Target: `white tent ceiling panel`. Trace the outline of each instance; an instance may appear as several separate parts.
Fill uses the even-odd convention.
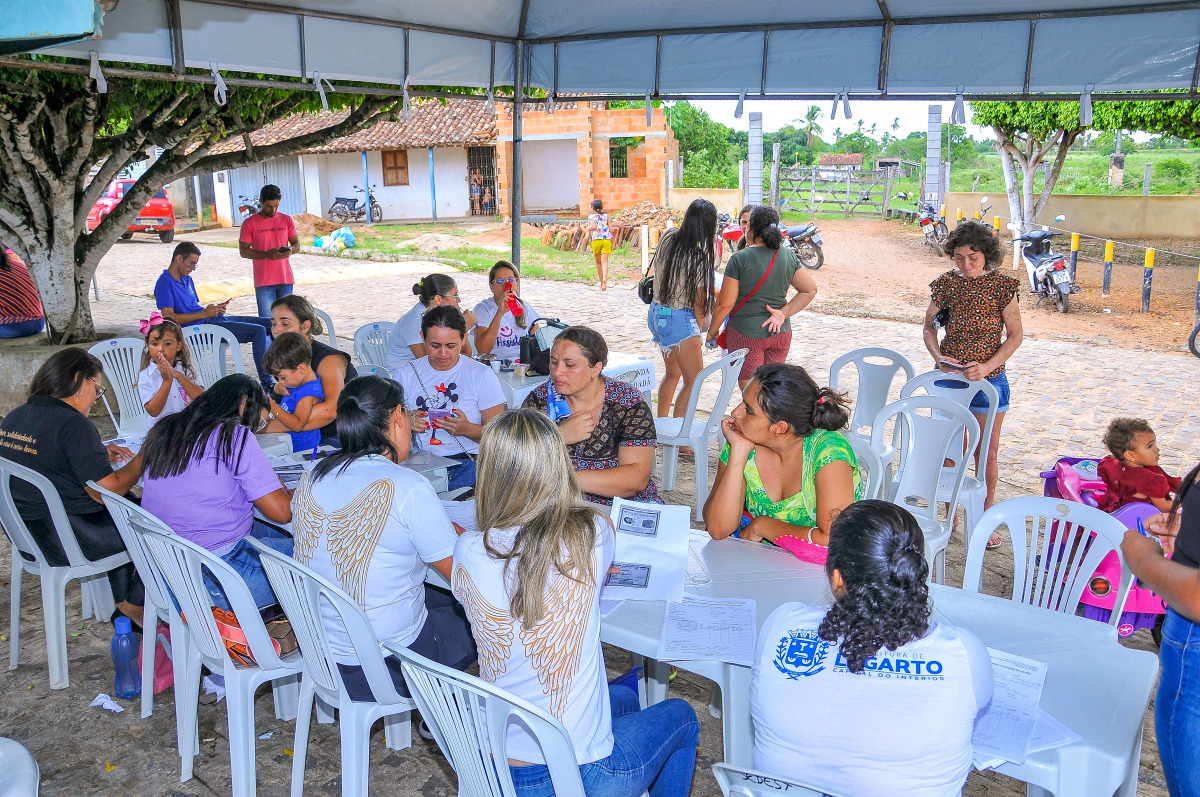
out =
[[[306,66],[310,78],[315,71],[326,79],[400,84],[404,77],[404,32],[401,28],[379,26],[313,17],[307,17],[304,24]]]
[[[656,39],[649,37],[625,39],[615,42],[610,40],[565,42],[559,45],[558,89],[561,93],[576,92],[605,92],[642,94],[653,89],[653,77],[656,52]],[[599,63],[605,63],[605,70],[596,69]],[[620,51],[620,58],[613,58],[614,51]]]
[[[826,92],[832,86],[849,87],[852,92],[870,92],[876,90],[878,81],[880,46],[879,28],[856,28],[774,31],[770,34],[768,50],[767,92],[785,93]]]
[[[888,88],[889,92],[917,92],[942,89],[962,85],[968,91],[1020,91],[1023,86],[1030,24],[1024,21],[982,23],[951,23],[923,26],[898,26],[893,29],[889,62]]]
[[[478,88],[487,86],[489,78],[489,61],[491,57],[491,44],[488,40],[465,38],[413,30],[409,39],[411,50],[409,58],[409,69],[412,76],[412,84],[469,86]]]
[[[521,4],[519,0],[394,0],[256,0],[257,3],[278,6],[282,12],[306,11],[317,13],[334,13],[387,22],[466,31],[486,36],[515,38],[518,30]],[[559,0],[552,1],[561,14]]]
[[[750,26],[796,23],[826,22],[847,19],[881,19],[878,3],[874,0],[760,0],[752,3],[732,4],[725,0],[688,0],[684,2],[654,2],[646,0],[608,0],[583,6],[576,11],[561,0],[531,0],[525,36],[531,39],[589,35],[618,32],[658,30],[666,34],[676,30],[706,27],[719,28],[723,25]]]
[[[1200,9],[1162,13],[1038,21],[1031,83],[1042,91],[1060,90],[1081,91],[1085,84],[1094,83],[1098,90],[1118,91],[1148,89],[1190,88],[1197,58],[1197,44],[1200,39]]]
[[[551,91],[554,85],[554,45],[544,44],[542,45],[534,45],[526,48],[526,69],[525,80],[527,85],[533,87]]]
[[[171,62],[170,42],[166,32],[168,26],[166,6],[161,3],[126,3],[105,14],[102,29],[102,38],[82,41],[47,49],[41,52],[50,55],[90,59],[89,52],[95,50],[102,61],[127,61],[168,66]]]
[[[259,72],[297,77],[301,76],[300,53],[300,23],[295,15],[241,9],[182,0],[180,4],[186,66],[205,69],[214,62],[220,70]]]
[[[665,93],[760,92],[762,77],[764,34],[757,32],[662,36],[659,78],[660,91]]]
[[[1021,14],[1067,12],[1082,9],[1113,8],[1137,5],[1140,0],[990,0],[985,4],[977,2],[965,3],[960,0],[888,0],[887,6],[893,18],[928,18],[962,16],[970,16],[976,14]]]

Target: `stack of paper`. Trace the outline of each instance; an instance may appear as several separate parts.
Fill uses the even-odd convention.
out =
[[[1081,737],[1039,707],[1040,698],[1047,671],[1046,664],[988,648],[993,672],[993,694],[991,702],[977,718],[972,738],[974,766],[981,771],[1009,761],[1019,764],[1024,763],[1028,754],[1078,741]]]
[[[616,533],[616,542],[613,566],[619,568],[621,572],[608,575],[601,593],[602,599],[609,601],[629,599],[642,600],[679,600],[683,597],[684,581],[688,558],[688,543],[690,531],[690,507],[632,502],[617,497],[612,504],[611,517]]]
[[[448,518],[459,526],[465,531],[478,531],[475,515],[475,499],[463,501],[455,501],[445,500],[441,502]]]
[[[756,606],[753,600],[724,599],[700,597],[688,594],[681,602],[669,602],[663,624],[657,659],[661,661],[675,661],[690,660],[719,661],[748,666],[752,665],[756,633],[755,610]]]
[[[306,468],[304,463],[295,460],[288,456],[268,455],[268,459],[274,471],[286,488],[294,490],[297,486]]]

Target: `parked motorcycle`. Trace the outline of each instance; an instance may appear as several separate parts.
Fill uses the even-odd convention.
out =
[[[258,213],[261,210],[260,201],[256,198],[240,195],[239,198],[238,210],[243,221],[253,215]]]
[[[818,269],[822,266],[824,258],[822,248],[823,241],[815,222],[811,222],[794,227],[785,229],[786,240],[802,266],[809,269]]]
[[[718,217],[717,237],[716,244],[717,263],[718,267],[722,266],[725,258],[725,252],[726,248],[730,257],[737,249],[743,235],[739,222],[728,213],[721,213]]]
[[[327,212],[331,219],[338,222],[361,221],[367,214],[367,207],[359,205],[359,198],[336,197]],[[375,197],[373,190],[376,186],[372,186],[368,194],[371,221],[378,224],[382,219],[382,210]],[[363,189],[355,185],[358,194],[364,193]]]
[[[919,200],[915,202],[920,227],[925,236],[925,245],[935,251],[939,257],[943,254],[943,246],[948,236],[948,229],[946,225],[940,218],[937,209],[931,200]],[[892,201],[900,200],[907,201],[913,199],[908,192],[901,192],[892,197]]]
[[[1058,310],[1063,313],[1069,312],[1071,294],[1079,292],[1079,288],[1072,283],[1071,275],[1063,255],[1053,252],[1050,247],[1052,237],[1063,233],[1051,231],[1047,225],[1013,239],[1023,243],[1021,255],[1025,265],[1032,292],[1037,295],[1039,303],[1042,299],[1052,298]],[[1065,222],[1065,216],[1061,215],[1054,218],[1055,223]],[[1008,230],[1019,231],[1016,224],[1008,224]]]

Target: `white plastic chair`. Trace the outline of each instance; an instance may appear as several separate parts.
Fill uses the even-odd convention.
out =
[[[106,377],[116,398],[120,415],[120,421],[113,413],[106,395],[102,399],[119,437],[145,435],[149,427],[149,416],[140,397],[137,386],[142,354],[145,349],[145,342],[137,338],[118,338],[103,341],[92,346],[88,352],[100,360]]]
[[[987,542],[993,531],[1003,526],[1007,528],[1012,544],[1014,560],[1012,601],[1074,615],[1084,591],[1100,563],[1109,552],[1116,552],[1122,571],[1115,603],[1109,622],[1115,634],[1133,579],[1123,557],[1120,546],[1126,531],[1124,524],[1096,508],[1059,498],[1027,496],[998,502],[985,512],[977,525],[969,529],[963,589],[972,592],[980,592],[983,561]]]
[[[328,345],[336,351],[340,351],[340,349],[334,328],[332,319],[326,312],[314,307],[314,312],[321,321],[325,332],[328,336]]]
[[[354,332],[354,349],[355,357],[360,364],[386,366],[386,353],[389,340],[395,326],[395,322],[378,322],[364,325]]]
[[[360,364],[355,367],[359,376],[370,375],[376,375],[388,379],[392,379],[393,377],[390,371],[385,366],[370,364]]]
[[[287,556],[251,540],[258,549],[265,572],[296,634],[304,664],[295,734],[291,796],[302,797],[306,756],[314,697],[339,710],[343,797],[365,797],[368,793],[369,741],[371,727],[380,717],[385,718],[385,732],[389,748],[399,750],[411,747],[411,712],[417,705],[397,692],[372,627],[361,606],[334,583]],[[355,702],[347,695],[322,617],[322,608],[331,607],[344,626],[359,663],[376,702]]]
[[[51,689],[63,689],[69,686],[68,674],[65,593],[66,583],[80,578],[84,619],[94,616],[97,621],[108,622],[114,610],[113,596],[106,576],[107,572],[130,562],[130,556],[123,551],[95,561],[88,560],[82,553],[59,494],[48,478],[30,469],[0,457],[0,522],[13,545],[10,596],[10,670],[17,669],[19,658],[19,637],[21,613],[21,584],[23,571],[40,576],[48,662]],[[15,477],[39,490],[49,510],[50,518],[68,562],[66,566],[49,566],[16,506],[12,494],[12,481]]]
[[[979,521],[985,509],[986,493],[986,475],[991,437],[999,403],[999,395],[995,386],[985,380],[969,380],[958,374],[947,374],[940,371],[932,371],[910,379],[901,389],[901,398],[913,395],[915,390],[922,389],[929,395],[940,396],[954,401],[975,414],[970,408],[971,399],[982,390],[989,404],[978,448],[978,464],[973,477],[967,476],[964,480],[957,502],[965,510],[965,529],[971,529]],[[939,489],[939,500],[948,501],[950,485],[944,474],[943,482]],[[949,383],[940,385],[936,382]]]
[[[790,797],[836,797],[817,788],[802,784],[795,780],[783,778],[756,770],[739,767],[725,763],[717,763],[711,768],[724,797],[767,797],[785,793]]]
[[[866,470],[863,498],[868,499],[887,499],[887,486],[884,482],[885,469],[879,454],[872,446],[870,440],[857,434],[850,433],[845,435],[853,450],[860,469],[860,477],[862,477],[862,471]]]
[[[172,601],[161,572],[139,534],[130,526],[129,517],[136,514],[149,526],[158,526],[164,534],[171,530],[139,506],[89,480],[88,486],[100,494],[105,506],[115,523],[143,584],[145,596],[143,628],[148,631],[143,637],[141,667],[141,718],[151,717],[153,710],[155,662],[157,627],[160,619],[168,623],[174,645],[164,645],[171,658],[173,671],[177,677],[183,674],[179,669],[186,658],[187,632]]]
[[[213,324],[199,324],[183,327],[184,338],[191,352],[193,363],[205,387],[209,387],[228,374],[225,352],[227,347],[232,353],[235,373],[246,373],[241,347],[234,334],[223,327]]]
[[[739,373],[748,350],[740,348],[709,365],[699,372],[693,385],[683,417],[655,418],[657,443],[662,449],[661,488],[667,491],[675,489],[679,447],[685,445],[693,447],[695,461],[695,517],[701,518],[708,492],[709,456],[708,447],[711,440],[717,439]],[[718,373],[721,380],[717,398],[707,418],[697,415],[697,406],[705,381]]]
[[[573,744],[564,726],[549,713],[529,702],[478,678],[431,661],[401,646],[384,643],[384,647],[401,659],[406,684],[440,748],[458,775],[458,797],[516,797],[507,760],[507,726],[511,718],[523,724],[536,739],[541,748],[557,797],[585,797]]]
[[[889,488],[888,500],[906,508],[917,519],[925,537],[926,555],[934,582],[945,583],[945,550],[953,529],[954,511],[967,466],[979,441],[979,425],[970,412],[952,400],[936,396],[911,396],[888,405],[877,415],[872,426],[872,447],[878,451],[884,448],[883,438],[886,424],[895,418],[896,474]],[[948,517],[944,521],[938,518],[938,500],[944,500],[949,504]],[[949,493],[943,498],[940,489],[944,477],[949,480]],[[963,445],[964,434],[967,443],[965,453]],[[943,466],[948,459],[952,466]]]
[[[39,792],[40,770],[36,761],[23,745],[12,739],[0,737],[0,771],[3,775],[0,779],[0,797],[37,797]]]
[[[839,373],[848,365],[853,364],[858,374],[858,389],[854,398],[853,411],[848,431],[865,439],[871,435],[871,425],[878,414],[888,402],[890,389],[897,373],[904,372],[906,382],[914,377],[915,369],[909,360],[901,353],[882,347],[866,347],[849,352],[837,358],[831,365],[829,383],[830,390],[839,391]]]
[[[198,701],[202,666],[224,677],[225,682],[233,797],[252,797],[256,792],[254,709],[254,691],[265,682],[272,682],[277,718],[287,720],[295,719],[301,661],[298,652],[282,658],[276,653],[254,601],[243,579],[222,559],[135,513],[127,517],[133,530],[141,535],[179,607],[189,639],[186,658],[177,653],[176,676],[177,743],[182,763],[181,783],[192,779],[194,756],[199,754],[198,727]],[[244,666],[233,663],[219,634],[212,611],[212,601],[203,579],[202,567],[208,570],[223,590],[245,636],[256,665]]]

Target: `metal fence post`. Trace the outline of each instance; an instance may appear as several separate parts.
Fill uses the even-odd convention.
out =
[[[1148,313],[1150,302],[1152,283],[1152,279],[1155,255],[1155,249],[1147,249],[1145,255],[1145,259],[1142,294],[1142,313]]]
[[[1104,257],[1102,295],[1107,297],[1110,293],[1111,277],[1114,250],[1114,242],[1110,240],[1105,242]]]
[[[1071,254],[1069,270],[1071,281],[1074,282],[1076,278],[1078,255],[1080,244],[1080,235],[1077,233],[1071,233]]]

